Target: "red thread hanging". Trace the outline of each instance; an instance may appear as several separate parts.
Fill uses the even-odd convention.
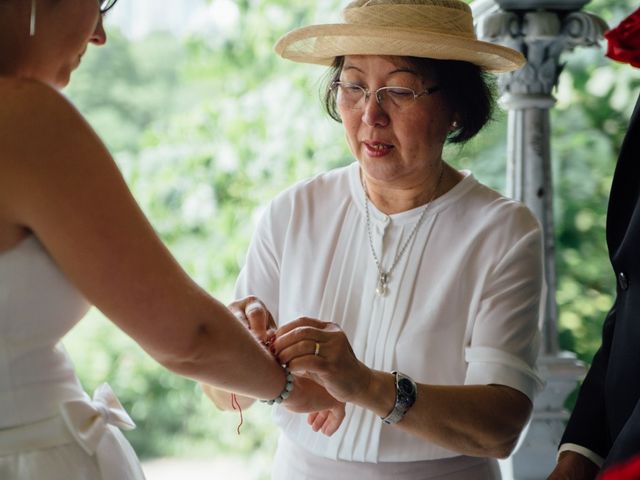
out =
[[[237,434],[240,435],[240,429],[243,424],[243,416],[242,409],[237,398],[236,394],[232,393],[231,396],[231,403],[234,410],[239,410],[240,418],[240,422],[238,425],[237,430]]]

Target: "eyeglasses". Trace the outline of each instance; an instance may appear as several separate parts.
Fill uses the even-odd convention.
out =
[[[98,0],[99,8],[102,15],[106,14],[110,9],[114,7],[114,6],[117,2],[117,0]]]
[[[415,92],[412,88],[389,86],[381,87],[373,92],[357,84],[345,82],[336,81],[331,84],[331,89],[335,92],[338,104],[353,110],[362,110],[364,107],[369,97],[373,94],[377,102],[381,107],[401,111],[410,107],[414,104],[415,100],[421,96],[430,95],[440,90],[439,86],[428,88],[420,92]]]

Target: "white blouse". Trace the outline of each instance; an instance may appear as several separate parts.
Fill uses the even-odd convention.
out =
[[[358,358],[371,368],[383,371],[400,370],[419,383],[443,385],[496,384],[511,386],[532,399],[541,384],[534,367],[539,347],[539,317],[543,272],[541,253],[541,229],[528,208],[478,183],[468,171],[462,181],[430,205],[422,223],[391,274],[386,297],[376,295],[377,269],[370,249],[365,216],[364,195],[357,162],[296,184],[276,197],[267,208],[258,225],[237,284],[236,296],[256,295],[265,303],[280,326],[302,316],[337,322],[346,333]],[[375,413],[347,404],[347,417],[332,438],[310,430],[305,417],[277,406],[273,417],[287,437],[316,455],[334,459],[367,462],[401,462],[453,457],[456,453],[382,423]],[[369,204],[374,249],[386,271],[410,234],[424,207],[388,216]]]

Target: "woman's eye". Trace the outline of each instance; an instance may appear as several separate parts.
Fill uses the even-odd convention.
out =
[[[388,89],[387,92],[391,95],[398,98],[405,97],[413,96],[413,92],[411,90],[402,88],[391,88],[393,89]]]

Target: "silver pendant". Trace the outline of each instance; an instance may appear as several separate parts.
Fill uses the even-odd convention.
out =
[[[377,286],[376,287],[376,291],[377,295],[382,296],[380,297],[385,296],[388,290],[388,287],[387,287],[389,279],[389,274],[385,272],[380,272],[378,278]]]

